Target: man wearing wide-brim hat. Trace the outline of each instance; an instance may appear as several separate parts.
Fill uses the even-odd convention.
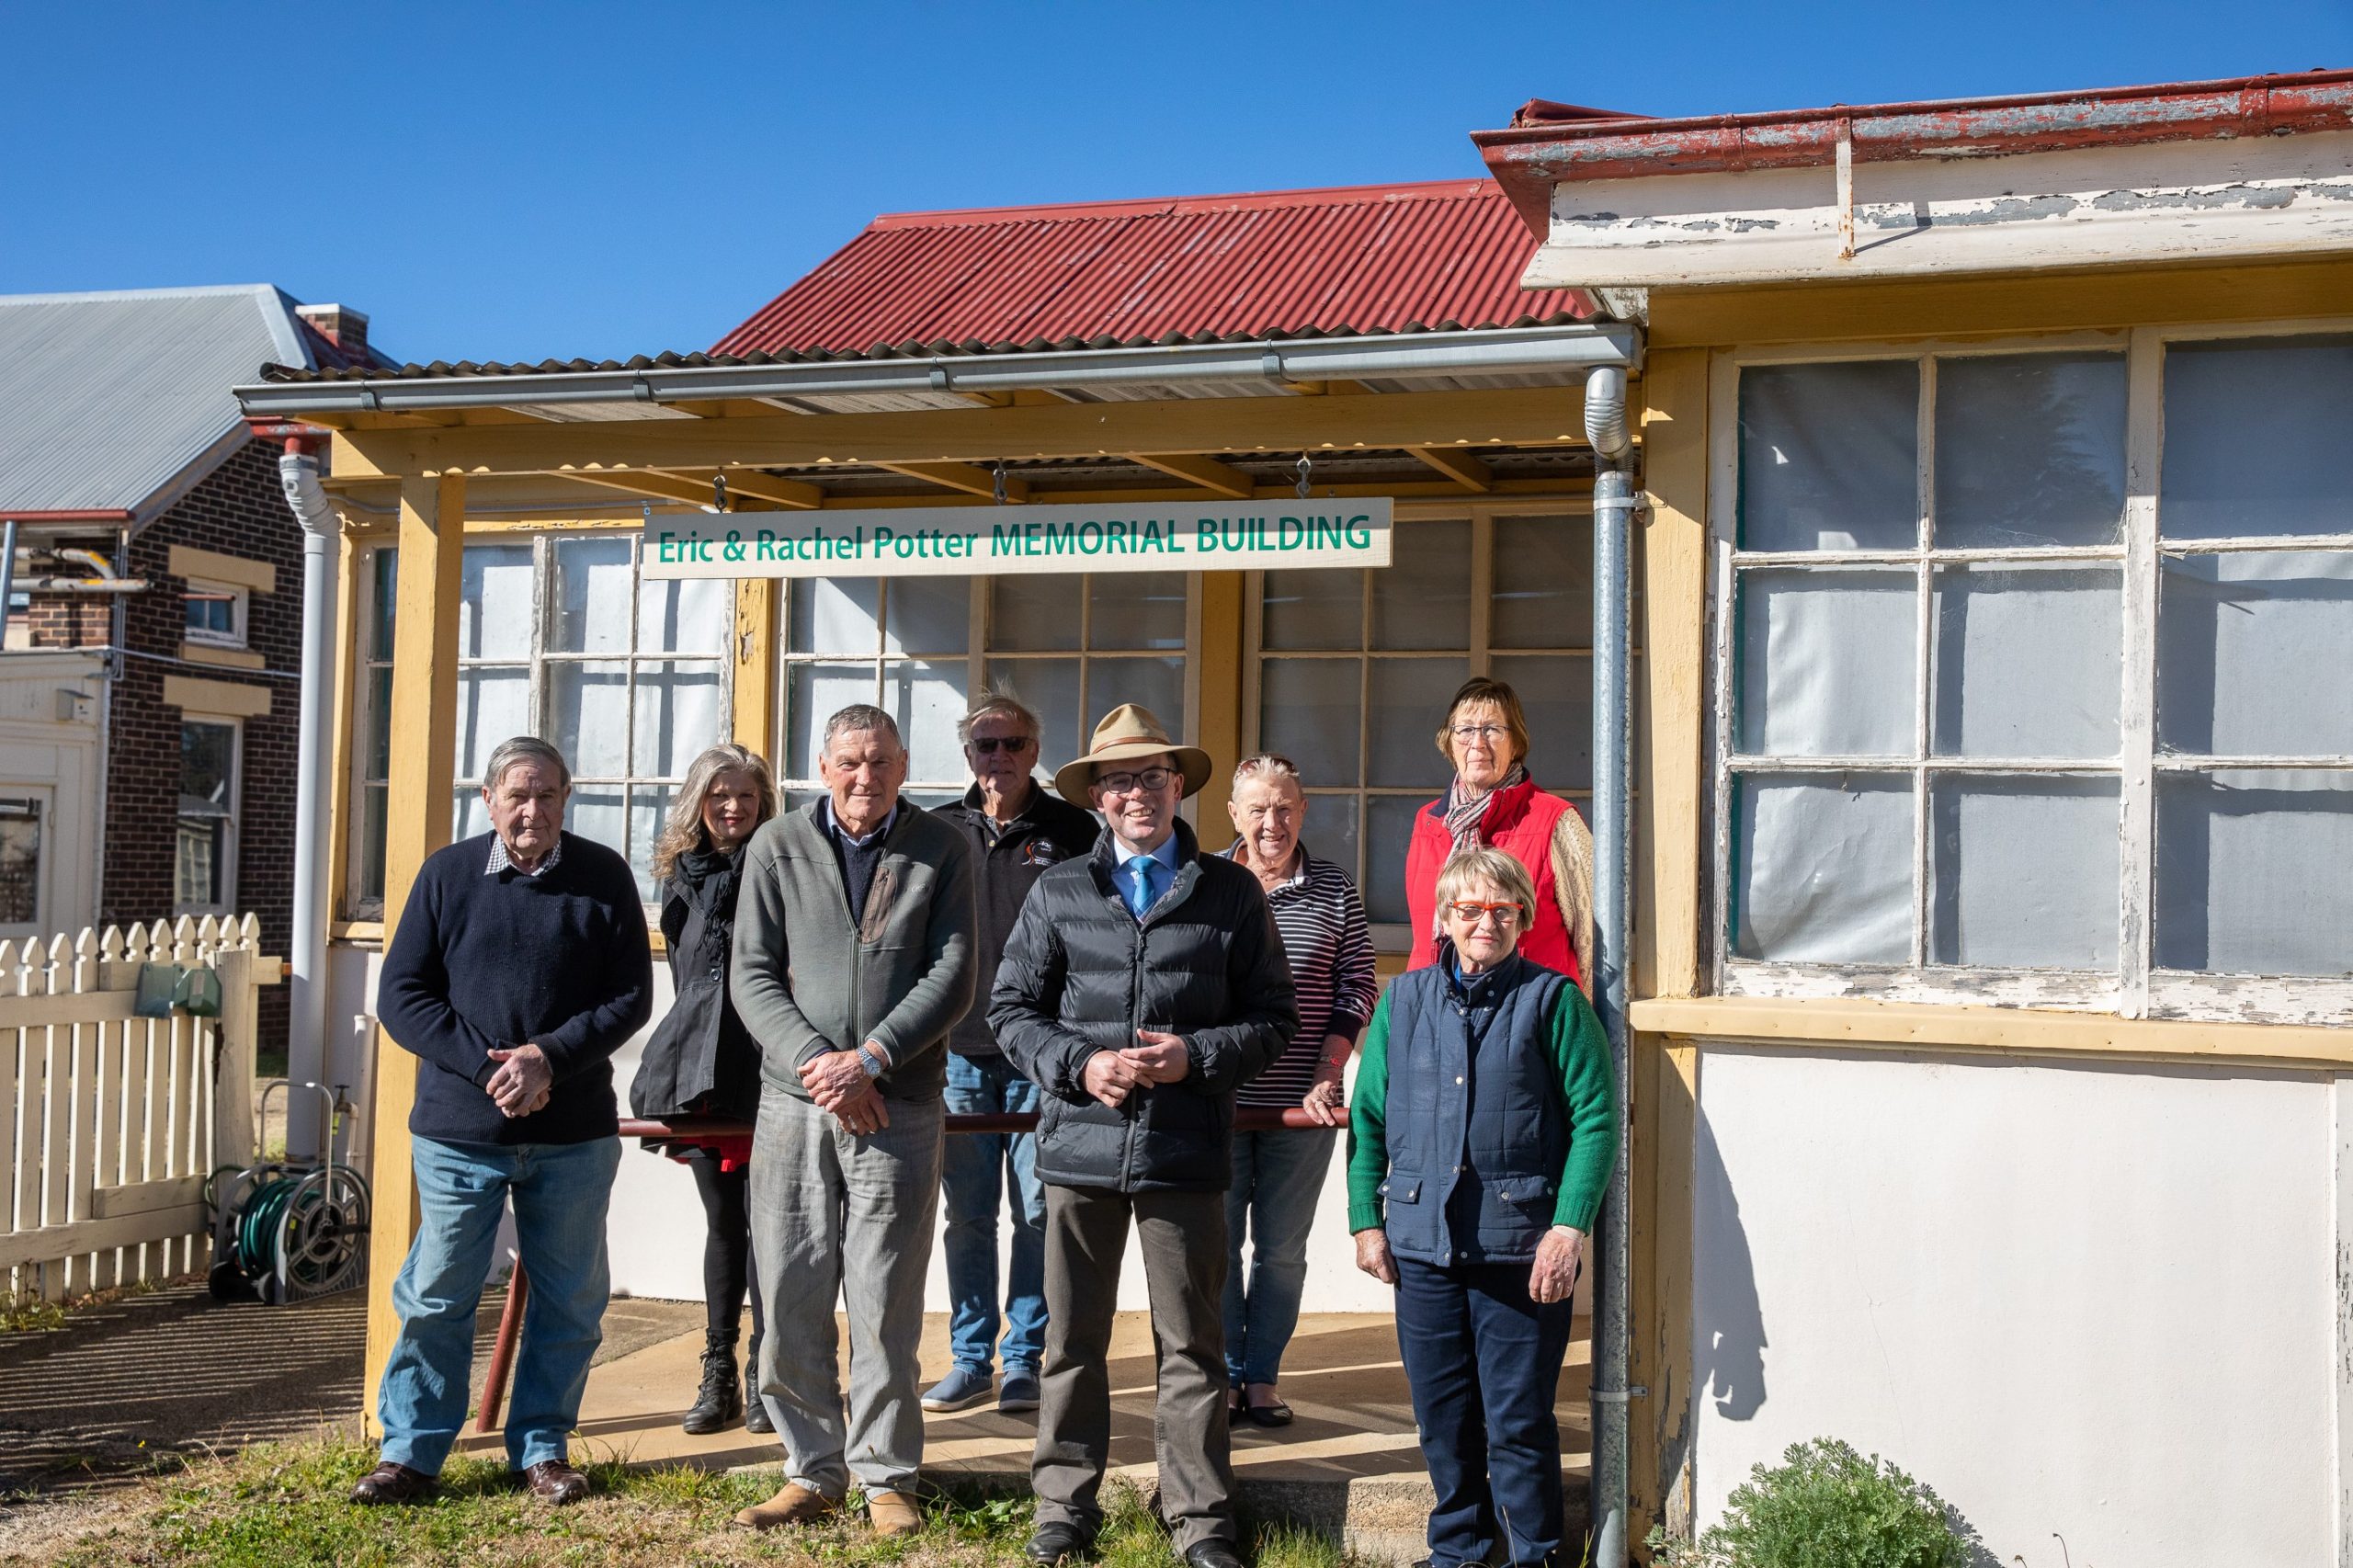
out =
[[[1160,1365],[1156,1427],[1160,1511],[1190,1568],[1239,1568],[1224,1393],[1222,1300],[1226,1263],[1224,1190],[1230,1186],[1233,1090],[1279,1056],[1299,1021],[1288,963],[1255,875],[1220,855],[1204,856],[1176,807],[1207,782],[1213,766],[1205,751],[1178,744],[1146,708],[1119,706],[1097,725],[1088,752],[1055,774],[1058,793],[1102,812],[1108,824],[1090,857],[1051,867],[1036,882],[1007,943],[991,998],[990,1022],[1001,1045],[1042,1092],[1036,1165],[1047,1194],[1046,1290],[1049,1316],[1039,1435],[1032,1468],[1037,1525],[1027,1555],[1042,1565],[1087,1555],[1102,1521],[1097,1498],[1110,1442],[1108,1354],[1120,1267],[1131,1222],[1142,1255]]]

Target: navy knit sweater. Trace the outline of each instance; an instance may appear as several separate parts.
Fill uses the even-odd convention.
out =
[[[392,1039],[422,1060],[409,1128],[414,1135],[460,1144],[575,1143],[615,1134],[617,1119],[609,1059],[648,1019],[651,1009],[651,947],[633,877],[626,862],[610,849],[565,833],[558,863],[535,878],[512,869],[486,875],[492,840],[488,834],[449,846],[428,858],[413,887],[380,973],[378,1018]],[[553,1067],[554,1082],[548,1106],[528,1117],[506,1118],[483,1088],[497,1067],[488,1051],[526,1042],[540,1045]]]

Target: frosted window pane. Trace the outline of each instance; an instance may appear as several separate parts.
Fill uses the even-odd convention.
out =
[[[835,711],[854,703],[873,703],[876,699],[875,671],[871,664],[794,664],[788,665],[788,777],[799,779],[815,779],[815,761],[827,721]]]
[[[1470,631],[1471,523],[1464,520],[1399,524],[1392,529],[1392,564],[1372,572],[1371,647],[1387,650],[1456,649],[1468,647]]]
[[[1089,644],[1091,648],[1111,650],[1182,649],[1186,644],[1187,590],[1185,574],[1179,572],[1154,573],[1097,574],[1089,578],[1090,599]]]
[[[909,778],[933,782],[961,780],[968,775],[955,727],[967,709],[967,663],[962,660],[898,662],[884,666],[886,707],[899,725],[910,755]]]
[[[387,662],[393,657],[397,604],[397,548],[382,547],[370,551],[370,603],[371,618],[368,657]]]
[[[626,536],[558,539],[554,542],[555,612],[551,631],[551,652],[627,653],[630,650],[633,574],[631,542]]]
[[[529,733],[529,679],[526,667],[462,667],[458,674],[456,762],[460,779],[478,781],[492,752],[505,740]]]
[[[1459,656],[1440,659],[1391,658],[1372,661],[1367,707],[1366,783],[1378,787],[1442,787],[1452,776],[1450,763],[1436,746],[1435,736],[1453,693],[1468,676],[1468,661]]]
[[[462,840],[488,833],[492,830],[486,804],[481,798],[478,786],[469,786],[458,790],[454,794],[452,839]]]
[[[1290,756],[1299,767],[1305,784],[1354,786],[1360,782],[1358,749],[1360,661],[1352,658],[1273,659],[1262,663],[1259,748]]]
[[[2339,978],[2353,973],[2353,774],[2341,772],[2230,770],[2191,775],[2159,774],[2157,793],[2154,937],[2154,962],[2160,969]]]
[[[625,811],[622,788],[618,785],[576,786],[571,794],[568,827],[570,832],[608,846],[618,853],[627,854]]]
[[[1262,645],[1268,650],[1353,650],[1363,646],[1363,572],[1356,570],[1295,570],[1267,572],[1262,585]]]
[[[1081,726],[1079,662],[1076,658],[993,660],[988,667],[992,687],[1009,693],[1040,717],[1040,765],[1048,772],[1086,751],[1084,742],[1092,726]]]
[[[628,814],[630,841],[628,856],[637,883],[641,901],[652,903],[656,895],[656,884],[651,873],[651,860],[674,790],[661,786],[635,786],[631,790]]]
[[[683,776],[694,757],[722,739],[722,709],[720,670],[716,664],[683,663],[642,663],[638,667],[634,704],[631,773],[640,778],[677,778]]]
[[[1494,648],[1554,648],[1591,646],[1593,592],[1591,567],[1593,529],[1587,517],[1500,517],[1493,522],[1492,545],[1494,561],[1489,639]]]
[[[1934,585],[1935,750],[1941,756],[2104,758],[2117,755],[2120,709],[2120,576],[2109,568],[2002,568],[1975,566],[1938,570]]]
[[[1738,745],[1748,755],[1817,756],[1910,756],[1914,748],[1916,585],[1909,571],[1778,570],[1745,571],[1739,575]]]
[[[638,653],[728,653],[734,623],[734,581],[728,579],[642,580],[639,586]]]
[[[990,578],[991,609],[990,634],[991,648],[1011,651],[1074,651],[1080,646],[1082,578],[1074,574],[1015,574]]]
[[[1750,367],[1742,372],[1740,389],[1741,480],[1738,539],[1742,549],[1753,551],[1912,549],[1918,540],[1917,430],[1918,366],[1912,360]]]
[[[1133,702],[1148,709],[1179,741],[1185,737],[1187,726],[1184,699],[1183,662],[1182,658],[1100,658],[1088,662],[1086,723],[1088,732],[1118,705]]]
[[[1932,884],[1929,958],[1934,963],[2089,970],[2112,970],[2116,961],[2119,917],[2119,784],[2112,778],[1939,778],[1931,785]]]
[[[621,662],[563,663],[551,666],[550,678],[553,742],[566,757],[575,776],[593,778],[620,778],[629,774],[627,664]]]
[[[474,545],[463,549],[459,617],[461,658],[517,659],[528,656],[531,647],[534,606],[532,549],[529,545]]]
[[[888,653],[962,653],[968,651],[970,637],[970,578],[925,576],[891,578],[887,588],[884,648]]]
[[[2120,537],[2124,492],[2127,378],[2123,355],[2101,353],[1955,358],[1938,360],[1935,424],[1936,542],[1949,548],[2111,545]]]
[[[1302,831],[1302,841],[1314,856],[1338,866],[1354,883],[1362,881],[1359,864],[1358,798],[1352,795],[1308,794]],[[1221,829],[1231,829],[1231,823],[1220,824]]]
[[[1367,874],[1360,890],[1367,903],[1369,917],[1374,923],[1403,924],[1408,919],[1404,883],[1405,862],[1415,814],[1428,801],[1418,797],[1377,796],[1367,799],[1365,822]],[[1417,949],[1427,944],[1431,933],[1409,932],[1409,943]]]
[[[1491,660],[1491,675],[1511,685],[1520,699],[1529,730],[1530,755],[1527,761],[1531,776],[1544,788],[1566,792],[1589,789],[1592,770],[1592,660],[1586,656],[1498,656]]]
[[[2353,431],[2353,336],[2174,345],[2166,352],[2159,531],[2171,540],[2353,532],[2353,470],[2347,461],[2347,436]]]
[[[2164,559],[2160,587],[2157,669],[2159,743],[2167,749],[2192,754],[2301,756],[2353,754],[2353,557],[2340,553],[2268,552]]]
[[[795,653],[873,654],[879,645],[879,579],[795,578],[790,580],[789,597],[790,651]]]
[[[1735,794],[1734,950],[1742,958],[1792,962],[1907,963],[1911,956],[1913,796],[1908,778],[1851,776],[1837,780],[1763,776],[1740,778]]]

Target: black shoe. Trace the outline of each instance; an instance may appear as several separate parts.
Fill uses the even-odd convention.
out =
[[[775,1427],[764,1400],[759,1393],[761,1338],[756,1335],[748,1341],[744,1373],[745,1431],[757,1435],[773,1435]]]
[[[1080,1560],[1091,1554],[1094,1543],[1086,1533],[1074,1525],[1056,1522],[1039,1526],[1025,1547],[1024,1555],[1029,1562],[1048,1568],[1055,1564]]]
[[[702,1375],[696,1401],[680,1423],[684,1431],[692,1435],[710,1435],[724,1430],[743,1415],[744,1405],[732,1345],[709,1346],[701,1357]]]
[[[1184,1552],[1184,1559],[1190,1568],[1245,1568],[1242,1560],[1231,1543],[1217,1539],[1197,1542]]]

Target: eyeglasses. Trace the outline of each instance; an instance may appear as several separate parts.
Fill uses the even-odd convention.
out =
[[[1171,769],[1154,766],[1139,771],[1122,771],[1098,775],[1093,781],[1095,786],[1108,794],[1127,794],[1141,789],[1146,791],[1157,791],[1166,787],[1177,775]]]
[[[1448,903],[1447,909],[1454,918],[1474,926],[1492,921],[1500,927],[1507,927],[1517,924],[1522,915],[1521,906],[1515,903],[1487,903],[1464,901]]]
[[[1465,724],[1453,727],[1449,732],[1454,741],[1466,744],[1484,741],[1491,744],[1506,737],[1509,733],[1507,727],[1497,724]]]
[[[983,755],[994,755],[1000,751],[1017,753],[1034,747],[1038,742],[1035,737],[1023,736],[1004,738],[973,736],[969,743],[975,751]]]

